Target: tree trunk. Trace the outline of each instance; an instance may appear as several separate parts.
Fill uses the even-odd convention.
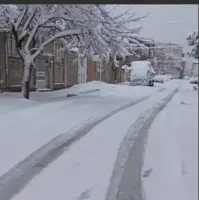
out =
[[[24,66],[24,73],[23,77],[22,90],[23,95],[25,99],[29,99],[30,87],[31,74],[33,66],[31,64],[27,63],[25,63]]]
[[[80,55],[81,54],[79,59],[78,62],[78,72],[79,78],[78,83],[86,83],[87,81],[87,56],[84,55],[84,46],[80,46],[79,51]]]
[[[78,61],[78,72],[79,78],[78,83],[86,83],[87,77],[87,57],[81,56],[80,57]]]

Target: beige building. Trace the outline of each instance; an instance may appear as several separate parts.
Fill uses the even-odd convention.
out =
[[[65,54],[57,49],[61,48],[60,47],[60,42],[56,41],[47,46],[43,52],[36,60],[36,64],[34,69],[32,72],[31,82],[30,87],[31,85],[31,90],[41,89],[45,88],[56,89],[67,87],[69,87],[77,83],[77,66],[72,63],[72,60],[76,57],[75,53]],[[0,34],[0,80],[1,86],[4,90],[13,91],[21,91],[21,84],[23,73],[23,66],[22,61],[17,51],[14,39],[10,33],[5,31],[1,31]]]
[[[54,41],[45,48],[42,54],[38,56],[35,63],[35,67],[32,73],[30,86],[32,90],[42,89],[46,88],[51,89],[59,89],[63,88],[70,87],[78,83],[78,69],[77,64],[74,64],[73,61],[76,57],[76,52],[71,52],[70,54],[58,51],[61,47],[61,43],[58,41]],[[10,33],[3,30],[0,34],[0,86],[3,90],[12,91],[21,91],[21,83],[23,75],[23,68],[22,61],[17,51],[14,39]],[[93,61],[90,59],[87,60],[87,81],[100,80],[109,83],[119,83],[124,81],[124,71],[121,67],[123,64],[128,64],[132,61],[138,59],[133,56],[128,56],[125,61],[119,61],[119,65],[120,67],[116,68],[111,61],[111,59],[108,63],[101,64],[97,61]]]

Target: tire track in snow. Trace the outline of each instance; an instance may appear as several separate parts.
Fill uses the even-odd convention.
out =
[[[141,172],[142,168],[145,145],[148,135],[148,130],[153,122],[158,113],[165,108],[168,103],[170,102],[174,95],[178,92],[179,88],[178,88],[173,91],[165,98],[164,98],[151,108],[147,109],[143,114],[141,114],[135,122],[129,129],[122,143],[121,144],[112,175],[109,186],[106,196],[106,200],[145,200],[144,193],[142,187],[141,176],[142,176]]]
[[[7,200],[11,199],[14,195],[18,193],[38,174],[63,153],[70,148],[71,145],[80,139],[89,132],[96,126],[102,122],[115,114],[120,111],[148,99],[152,95],[148,95],[135,100],[114,110],[108,114],[95,119],[96,120],[88,120],[81,125],[73,128],[69,131],[65,133],[61,134],[53,139],[48,143],[44,145],[22,161],[20,162],[10,170],[0,177],[0,200]],[[154,95],[163,91],[167,88],[160,88]]]

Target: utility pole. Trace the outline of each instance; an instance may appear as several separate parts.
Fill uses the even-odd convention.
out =
[[[100,81],[102,81],[102,62],[100,57]]]

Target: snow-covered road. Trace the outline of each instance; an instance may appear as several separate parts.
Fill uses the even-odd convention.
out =
[[[197,91],[193,91],[193,85],[184,83],[179,91],[168,105],[158,116],[155,120],[149,131],[149,138],[146,147],[145,159],[143,169],[143,175],[147,170],[151,172],[144,178],[143,176],[143,182],[144,192],[146,197],[145,200],[185,200],[198,200],[198,95]]]
[[[128,92],[132,92],[132,94],[124,97],[120,96],[111,95],[111,91],[106,93],[107,96],[100,94],[87,95],[71,99],[45,104],[39,104],[35,107],[35,103],[31,103],[31,107],[19,110],[16,112],[10,112],[10,102],[8,107],[9,111],[8,113],[0,115],[1,120],[0,121],[1,132],[0,137],[0,176],[42,146],[61,134],[65,133],[65,136],[69,130],[82,126],[89,121],[91,124],[95,119],[102,118],[111,112],[123,106],[133,102],[137,99],[151,95],[160,89],[159,87],[151,89],[141,88],[138,93],[136,88],[131,90],[128,86]],[[7,99],[4,100],[6,106]],[[24,100],[16,100],[19,102]],[[122,88],[118,90],[121,92]]]
[[[154,88],[142,87],[115,86],[111,85],[101,87],[102,91],[91,95],[81,95],[80,97],[64,101],[59,101],[42,105],[37,105],[31,108],[27,108],[22,111],[11,114],[5,115],[2,122],[3,129],[6,134],[0,134],[0,163],[0,173],[9,172],[0,178],[0,200],[6,200],[11,199],[15,200],[28,199],[46,199],[50,200],[59,199],[76,200],[80,199],[101,200],[125,200],[126,196],[130,197],[131,185],[126,186],[126,184],[138,185],[140,179],[141,167],[142,162],[138,161],[132,163],[130,158],[133,154],[129,152],[135,151],[133,156],[134,161],[142,156],[144,147],[143,142],[147,134],[142,133],[142,128],[148,129],[156,114],[162,109],[169,99],[162,100],[173,94],[181,81],[172,81],[172,84],[165,84]],[[31,153],[39,148],[44,144],[48,144],[38,151],[30,157],[28,157]],[[72,145],[74,134],[76,134],[76,140],[83,136],[83,138]],[[9,126],[9,122],[5,123],[11,118],[18,118],[11,123],[12,127]],[[136,142],[141,134],[142,145]],[[143,200],[138,197],[140,191],[133,197],[137,200]],[[120,192],[127,193],[121,197],[115,196]],[[61,133],[65,133],[53,140],[51,140]],[[151,95],[147,100],[141,98]],[[142,102],[138,103],[136,99],[142,99]],[[19,122],[24,123],[24,126],[20,126]],[[124,109],[124,105],[128,105],[128,108]],[[161,90],[165,86],[166,90]],[[20,161],[24,161],[17,166]],[[14,166],[13,170],[8,170]],[[14,131],[13,127],[17,127]]]
[[[65,150],[64,148],[68,148],[73,142],[89,132],[94,126],[103,121],[108,117],[111,117],[115,113],[131,105],[136,104],[147,98],[145,97],[132,101],[124,106],[120,107],[115,110],[115,109],[110,113],[110,107],[106,116],[105,112],[100,116],[96,118],[90,120],[75,129],[65,133],[58,137],[54,139],[48,144],[43,147],[37,151],[32,155],[20,163],[10,171],[0,178],[0,183],[2,183],[2,187],[0,189],[0,199],[8,199],[22,187],[38,173],[44,168]],[[9,159],[11,162],[10,158]]]

